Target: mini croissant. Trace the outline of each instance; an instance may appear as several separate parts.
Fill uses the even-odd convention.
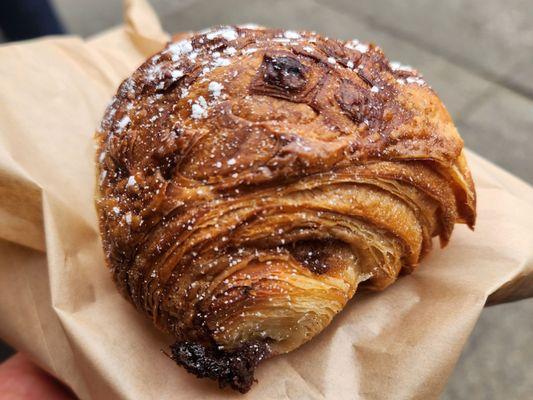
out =
[[[463,151],[463,143],[448,113],[435,93],[414,69],[389,61],[378,47],[354,41],[343,42],[310,33],[244,26],[215,28],[175,41],[148,60],[122,83],[106,112],[97,135],[97,207],[105,257],[118,289],[138,310],[150,317],[156,326],[176,338],[169,357],[199,377],[207,377],[245,393],[253,383],[255,366],[266,358],[296,349],[322,331],[354,295],[358,287],[381,291],[403,274],[411,273],[431,247],[433,236],[439,236],[441,245],[446,245],[456,222],[474,226],[476,194]]]

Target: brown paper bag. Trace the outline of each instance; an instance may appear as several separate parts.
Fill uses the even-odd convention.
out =
[[[475,233],[458,225],[447,249],[433,251],[414,274],[404,277],[381,294],[359,294],[322,334],[295,352],[266,361],[258,370],[258,384],[244,397],[229,390],[218,390],[216,384],[190,376],[161,353],[173,340],[159,332],[118,294],[104,265],[93,203],[94,179],[93,132],[118,84],[151,54],[161,49],[167,38],[151,8],[142,0],[126,1],[126,24],[85,41],[76,37],[54,37],[0,47],[0,336],[14,347],[30,354],[37,363],[70,386],[81,399],[189,399],[194,398],[327,399],[431,399],[439,395],[488,297],[493,303],[533,296],[533,188],[476,155],[468,153],[479,196],[479,218]]]

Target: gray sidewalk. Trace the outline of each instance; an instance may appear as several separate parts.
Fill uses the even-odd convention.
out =
[[[408,1],[338,0],[217,0],[151,0],[168,32],[200,29],[213,25],[252,22],[277,27],[313,30],[334,37],[376,42],[390,58],[416,67],[439,94],[451,113],[468,147],[533,185],[533,2],[529,0],[459,0],[435,1],[413,0]],[[484,310],[443,396],[444,399],[520,399],[533,398],[533,299],[489,308]],[[121,22],[122,6],[120,0],[95,0],[89,1],[53,0],[69,32],[85,36],[95,33]]]

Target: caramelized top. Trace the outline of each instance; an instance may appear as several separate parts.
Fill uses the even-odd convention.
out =
[[[314,33],[238,27],[224,27],[168,44],[165,50],[149,59],[128,79],[124,81],[106,113],[101,129],[104,134],[100,162],[113,167],[102,181],[111,185],[132,176],[141,181],[158,169],[168,178],[177,175],[191,182],[227,187],[304,175],[342,166],[381,160],[414,159],[433,160],[448,167],[459,157],[463,144],[444,106],[416,71],[389,61],[378,47],[353,41],[345,42],[322,37]],[[125,155],[123,139],[126,134],[134,136]]]

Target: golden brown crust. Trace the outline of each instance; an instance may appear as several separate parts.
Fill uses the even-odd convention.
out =
[[[321,331],[352,297],[360,283],[371,290],[383,289],[397,279],[399,272],[410,273],[431,246],[431,237],[440,236],[443,246],[448,241],[455,223],[463,222],[472,227],[475,221],[475,189],[464,157],[462,141],[441,101],[415,70],[388,62],[379,47],[324,38],[314,33],[239,27],[221,27],[170,43],[165,50],[149,59],[129,78],[123,82],[107,110],[98,133],[98,190],[97,207],[106,259],[119,289],[140,311],[150,316],[156,325],[176,337],[176,360],[198,375],[214,377],[220,369],[219,382],[239,381],[238,390],[249,389],[257,360],[294,349]],[[259,358],[247,357],[248,373],[228,372],[226,366],[235,365],[233,355],[251,343],[264,343]],[[210,367],[192,363],[191,354],[202,354],[203,359],[222,358]]]

